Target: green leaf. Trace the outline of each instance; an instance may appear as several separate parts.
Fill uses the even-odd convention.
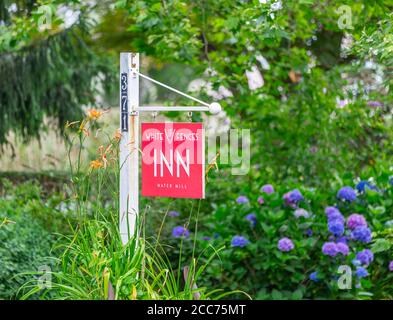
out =
[[[391,245],[391,244],[388,240],[384,239],[377,239],[373,245],[372,245],[371,249],[373,253],[377,253],[386,251],[390,249]]]
[[[370,206],[369,205],[369,209],[373,214],[377,215],[384,214],[386,211],[385,207],[381,206],[374,207]]]
[[[299,0],[300,5],[301,4],[307,5],[311,5],[315,2],[312,0]]]
[[[292,293],[292,299],[295,300],[301,300],[303,298],[303,294],[301,289],[300,289],[296,290],[296,291]]]
[[[237,28],[239,24],[239,18],[235,17],[231,17],[227,19],[226,23],[227,27],[231,30],[233,30]]]
[[[275,300],[283,300],[283,296],[282,293],[276,290],[273,290],[272,293],[272,298]]]

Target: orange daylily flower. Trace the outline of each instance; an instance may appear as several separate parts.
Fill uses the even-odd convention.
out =
[[[96,120],[102,116],[103,112],[99,111],[95,109],[90,109],[88,112],[88,116],[90,119],[94,119]]]
[[[90,162],[90,168],[93,169],[99,169],[103,167],[104,165],[102,161],[98,160],[94,160]]]
[[[118,129],[115,133],[114,138],[116,141],[120,141],[120,140],[122,136],[122,135]]]
[[[91,120],[96,120],[100,118],[103,114],[109,112],[109,110],[104,111],[100,111],[96,109],[93,108],[93,109],[88,110],[88,118]]]

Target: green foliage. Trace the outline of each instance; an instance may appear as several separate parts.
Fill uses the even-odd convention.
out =
[[[25,272],[29,272],[33,270],[38,270],[41,266],[50,265],[50,261],[46,258],[50,255],[50,248],[53,243],[53,239],[46,229],[40,223],[33,219],[28,215],[22,215],[14,217],[7,212],[8,217],[13,220],[8,225],[0,227],[0,239],[2,244],[0,247],[0,299],[6,299],[15,298],[20,286],[32,278],[28,275],[19,276],[19,274]],[[1,213],[1,218],[5,217]]]
[[[392,152],[391,118],[389,114],[392,97],[384,88],[371,86],[369,82],[361,80],[364,65],[359,65],[363,58],[353,47],[343,50],[342,44],[346,38],[359,39],[366,25],[375,43],[383,39],[378,55],[387,58],[390,51],[389,28],[392,18],[388,14],[391,4],[382,2],[356,1],[331,1],[327,3],[319,1],[234,1],[198,2],[149,0],[145,1],[118,1],[119,6],[127,10],[130,17],[137,17],[130,27],[130,32],[144,37],[136,37],[132,44],[137,50],[165,62],[177,61],[194,67],[209,81],[216,90],[222,85],[233,94],[220,102],[231,119],[232,127],[241,127],[251,129],[253,163],[261,166],[260,174],[268,179],[290,179],[308,184],[325,183],[335,174],[351,170],[358,175],[363,168],[383,159],[385,153]],[[342,30],[338,25],[340,14],[335,11],[344,4],[348,5],[352,12],[352,29]],[[249,87],[246,71],[258,69],[264,80],[264,85],[253,90]],[[371,100],[377,100],[384,108],[371,108],[366,104]],[[389,73],[385,73],[382,78],[389,81]],[[371,45],[364,39],[366,47],[371,50]],[[382,21],[377,27],[374,22],[378,19]],[[339,107],[344,101],[349,101],[344,107]]]
[[[233,127],[251,129],[252,171],[246,177],[234,177],[224,170],[208,184],[207,201],[174,200],[145,200],[148,222],[142,221],[142,241],[132,239],[128,246],[122,246],[117,232],[118,166],[116,138],[111,138],[94,158],[96,167],[81,163],[81,150],[98,126],[92,118],[74,124],[76,135],[66,135],[69,151],[79,154],[75,163],[70,160],[72,186],[68,199],[55,195],[43,200],[39,188],[29,185],[15,189],[7,187],[13,198],[0,200],[0,238],[5,240],[4,258],[0,262],[5,281],[0,280],[7,297],[14,297],[19,282],[8,277],[22,271],[24,298],[91,299],[124,299],[191,299],[198,293],[204,298],[222,298],[221,291],[205,289],[219,287],[229,292],[240,288],[260,299],[340,298],[345,299],[392,298],[392,275],[387,265],[392,258],[392,190],[389,179],[393,150],[392,113],[392,26],[391,1],[294,1],[187,1],[175,0],[117,1],[114,7],[106,1],[89,6],[81,1],[1,1],[0,9],[0,145],[6,143],[6,135],[12,131],[25,139],[38,136],[46,117],[57,120],[56,128],[62,130],[65,122],[80,119],[82,107],[96,104],[97,84],[117,82],[109,77],[115,63],[101,56],[118,56],[118,50],[146,53],[144,68],[155,78],[186,91],[189,81],[201,76],[215,91],[224,88],[230,93],[220,101]],[[338,204],[345,217],[355,212],[365,215],[373,233],[373,242],[367,246],[351,243],[350,256],[331,258],[321,254],[322,244],[329,239],[323,207]],[[72,235],[64,238],[60,247],[62,251],[51,274],[53,287],[42,292],[33,276],[41,276],[35,272],[41,261],[26,263],[27,249],[38,257],[46,255],[52,239],[47,230],[70,234],[63,213],[71,211],[76,215],[71,221]],[[361,287],[345,291],[337,289],[337,268],[339,264],[350,264],[356,252],[367,247],[375,253],[375,259],[368,269],[370,276],[360,281]],[[353,185],[354,176],[375,177],[379,192],[368,190],[351,206],[336,202],[336,192],[342,185]],[[80,21],[66,31],[60,16],[53,16],[53,30],[40,30],[37,23],[44,15],[38,10],[41,4],[48,5],[55,13],[60,6],[70,6],[81,12]],[[307,199],[300,205],[311,214],[311,218],[294,218],[294,208],[283,205],[282,195],[293,188],[298,188]],[[352,10],[352,28],[343,30],[339,26],[340,13],[336,9],[345,4]],[[265,181],[275,181],[276,191],[273,195],[263,195],[265,204],[258,204],[259,188]],[[175,239],[171,237],[172,228],[177,225],[190,227],[191,239]],[[277,250],[277,241],[285,235],[294,241],[295,249],[287,253]],[[263,85],[252,89],[247,74],[252,69],[263,77]],[[242,249],[230,246],[232,236],[244,235],[251,243]],[[158,91],[161,100],[182,104],[175,96]],[[238,205],[235,200],[239,194],[247,195],[251,201],[245,205]],[[257,223],[253,228],[244,216],[255,212]],[[97,26],[85,20],[91,12],[99,18]],[[182,212],[180,218],[167,217],[168,209]],[[202,89],[197,95],[208,102],[212,98]],[[319,282],[312,282],[308,276],[318,270]],[[7,11],[11,3],[18,3],[16,12]],[[28,237],[29,225],[34,227],[32,243]],[[190,271],[185,279],[181,269],[188,265]],[[195,254],[200,248],[205,249],[200,255]]]
[[[55,228],[61,224],[61,218],[54,212],[53,208],[48,209],[60,201],[55,200],[56,196],[46,202],[40,199],[40,190],[36,185],[28,184],[13,188],[6,180],[1,183],[6,187],[0,200],[0,221],[4,222],[0,228],[0,298],[5,299],[16,298],[20,286],[33,277],[30,275],[20,275],[26,272],[37,271],[40,267],[52,265],[49,257],[51,253],[51,248],[57,238],[51,233],[55,231],[64,231],[65,227]],[[51,224],[49,228],[47,224]]]
[[[62,132],[66,121],[81,118],[83,106],[96,104],[97,84],[101,82],[107,92],[111,90],[113,79],[112,69],[107,60],[94,53],[86,44],[86,40],[89,36],[88,32],[93,26],[85,19],[82,11],[79,20],[69,29],[62,28],[62,21],[53,14],[63,1],[49,1],[40,3],[52,7],[53,18],[50,30],[40,30],[38,22],[45,12],[39,10],[38,4],[34,6],[34,10],[29,10],[14,17],[11,24],[0,27],[0,145],[7,144],[7,135],[12,131],[25,140],[38,137],[41,130],[47,128],[48,124],[44,122],[45,119],[58,120],[54,123],[50,123],[58,132]]]
[[[358,55],[364,59],[375,60],[383,66],[383,70],[385,74],[385,84],[388,88],[392,88],[393,82],[393,74],[392,70],[393,62],[393,22],[393,14],[391,14],[385,19],[378,21],[378,26],[372,25],[368,26],[355,45],[354,50]]]

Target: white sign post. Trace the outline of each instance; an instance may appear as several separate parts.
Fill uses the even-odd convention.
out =
[[[218,114],[221,110],[221,106],[217,103],[213,103],[209,104],[153,79],[139,72],[139,53],[120,53],[120,127],[121,137],[119,146],[120,150],[119,158],[120,160],[120,183],[119,206],[119,226],[122,243],[125,244],[135,235],[136,229],[136,222],[139,211],[139,124],[139,112],[180,111],[188,112],[195,111],[208,111],[214,114]],[[203,106],[139,106],[139,76],[143,78],[177,93],[201,104]]]

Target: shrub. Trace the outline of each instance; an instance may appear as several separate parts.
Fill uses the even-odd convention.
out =
[[[250,188],[243,184],[243,189],[238,195],[231,195],[226,202],[219,203],[210,215],[204,215],[203,222],[204,227],[198,236],[199,244],[206,247],[226,245],[226,249],[220,253],[220,261],[215,261],[208,266],[203,285],[212,286],[219,285],[228,291],[235,288],[246,291],[258,299],[345,298],[391,298],[393,294],[393,287],[388,284],[393,278],[393,273],[389,271],[389,263],[392,259],[393,211],[393,187],[388,175],[384,173],[360,191],[356,188],[365,184],[348,180],[332,183],[329,190],[319,190],[298,185],[288,186],[274,186],[275,192],[260,192],[260,185]],[[353,274],[347,278],[352,284],[350,290],[341,290],[338,286],[338,279],[347,273],[340,274],[338,269],[340,265],[348,266]],[[180,222],[181,216],[172,218],[168,229]],[[249,200],[238,202],[239,196]],[[366,255],[370,261],[365,264]],[[359,263],[359,255],[363,262]],[[347,185],[343,190],[341,185]]]
[[[9,181],[5,179],[1,181],[2,198],[0,198],[0,219],[1,223],[0,232],[0,298],[7,299],[16,298],[19,287],[24,283],[33,277],[25,272],[38,271],[39,268],[53,265],[50,256],[55,253],[51,251],[51,247],[57,239],[55,233],[60,232],[67,233],[69,230],[67,222],[72,220],[67,211],[54,209],[59,206],[64,202],[64,198],[58,194],[53,194],[44,199],[40,186],[32,181],[27,182],[14,187]]]
[[[15,298],[18,290],[20,286],[31,278],[31,276],[17,274],[39,269],[39,267],[51,264],[47,258],[50,254],[50,251],[54,238],[37,220],[33,218],[27,213],[14,212],[15,209],[11,202],[5,203],[5,200],[0,200],[0,221],[4,218],[10,219],[12,222],[0,228],[0,298],[3,299]]]

